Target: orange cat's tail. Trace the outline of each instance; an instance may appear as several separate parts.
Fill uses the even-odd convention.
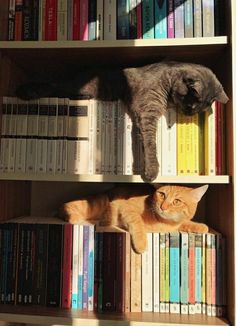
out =
[[[108,222],[110,214],[109,215],[110,210],[110,206],[108,197],[104,194],[95,195],[89,196],[84,199],[77,200],[65,203],[59,210],[59,216],[66,221],[73,224],[84,222],[86,221],[94,223],[104,221]]]

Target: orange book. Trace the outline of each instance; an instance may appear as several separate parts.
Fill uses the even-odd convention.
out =
[[[15,7],[15,41],[21,41],[22,39],[22,35],[23,17],[23,0],[16,0]]]

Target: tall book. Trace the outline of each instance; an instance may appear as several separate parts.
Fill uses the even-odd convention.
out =
[[[184,36],[187,37],[193,37],[194,33],[193,28],[193,0],[186,0],[184,3]]]
[[[165,276],[165,253],[165,233],[160,233],[160,312],[165,312],[165,303],[166,299],[165,296],[166,292],[165,291],[166,287]]]
[[[104,0],[103,9],[104,7],[103,12],[104,18],[103,22],[104,40],[116,40],[117,34],[117,12],[116,1],[114,0]]]
[[[49,98],[40,98],[39,101],[39,107],[38,126],[38,130],[37,151],[37,173],[46,173],[47,169],[47,147],[48,127],[49,107]]]
[[[26,152],[26,172],[30,173],[34,173],[37,171],[38,145],[38,130],[39,124],[38,126],[39,116],[39,101],[37,100],[32,100],[28,102],[28,110],[27,127],[27,131]]]
[[[174,18],[175,34],[175,38],[184,38],[184,1],[182,0],[174,0]]]
[[[80,9],[80,14],[79,25],[80,23],[79,32],[79,39],[82,40],[88,40],[89,32],[89,20],[88,22],[89,14],[89,0],[79,1]],[[91,3],[91,0],[90,1]]]
[[[158,233],[153,233],[153,311],[156,312],[160,312],[160,283],[159,285],[160,277],[160,234]]]
[[[131,249],[131,312],[141,312],[141,255],[135,253],[133,249]],[[155,273],[154,286],[154,290],[155,288],[155,278],[157,281],[157,277]],[[159,278],[158,280],[158,285],[159,283]],[[155,301],[155,296],[154,299]]]
[[[215,32],[214,11],[215,5],[214,0],[202,0],[202,17],[203,23],[202,21],[203,29],[203,36],[206,37],[211,37],[215,36]]]
[[[201,313],[202,307],[202,287],[201,289],[202,283],[202,258],[202,252],[201,254],[202,248],[202,235],[197,233],[196,235],[195,233],[195,313]]]
[[[194,37],[202,37],[203,33],[202,35],[202,1],[200,0],[193,0],[193,12],[194,30]]]
[[[205,114],[204,138],[205,140],[204,144],[205,146],[205,174],[208,175],[216,175],[216,142],[215,144],[216,136],[216,103],[215,101],[212,105],[212,111],[206,111]]]
[[[16,41],[20,41],[22,40],[23,22],[23,0],[15,0],[15,33],[14,40]]]
[[[180,313],[180,234],[178,233],[170,233],[170,312],[173,313]]]
[[[188,263],[188,233],[184,232],[181,232],[180,235],[181,239],[180,250],[180,272],[181,270],[180,277],[180,294],[181,310],[181,314],[188,314],[188,280],[189,276]]]
[[[16,136],[16,144],[15,165],[15,171],[18,172],[25,172],[26,164],[26,146],[27,138],[26,140],[27,134],[27,124],[28,114],[27,116],[28,106],[27,101],[23,101],[19,99],[18,100],[17,115]]]
[[[154,31],[155,35],[155,38],[161,38],[159,39],[167,38],[167,0],[162,1],[158,0],[154,0],[154,16],[155,14],[154,21],[155,27]]]
[[[67,0],[58,0],[57,9],[57,40],[67,40],[67,36],[68,30],[67,32],[68,22],[67,23],[68,16],[68,6]]]
[[[8,168],[8,172],[14,172],[15,170],[15,160],[16,146],[16,142],[17,122],[17,98],[13,97],[11,99],[11,113],[9,131],[9,157]]]
[[[44,23],[45,33],[45,40],[48,41],[56,41],[57,39],[57,0],[46,0],[45,9],[45,19]]]
[[[117,39],[128,39],[130,38],[129,19],[129,9],[130,11],[129,4],[129,0],[117,0]]]
[[[189,291],[188,289],[189,296],[188,294],[189,298],[188,300],[189,302],[189,314],[195,314],[195,234],[193,233],[189,233],[189,270],[188,268],[189,274]]]
[[[168,0],[167,7],[167,37],[169,38],[173,38],[175,37],[174,22],[174,0]]]
[[[144,0],[142,3],[142,38],[145,39],[153,39],[154,37],[154,4],[153,0]]]
[[[58,117],[58,99],[56,98],[49,98],[48,113],[48,130],[47,135],[48,133],[47,140],[47,154],[46,171],[51,174],[55,174],[56,170],[56,159],[57,141],[57,137]]]
[[[147,233],[147,247],[146,251],[142,254],[142,311],[146,312],[150,312],[153,311],[153,298],[152,294],[153,288],[153,274],[152,263],[153,265],[152,254],[153,250],[152,249],[152,233]]]

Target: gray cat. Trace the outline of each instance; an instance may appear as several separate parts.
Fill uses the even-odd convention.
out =
[[[73,80],[65,81],[60,81],[53,83],[30,83],[20,86],[16,91],[17,96],[24,99],[29,99],[53,96],[60,97],[77,98],[81,96],[90,97],[102,100],[122,100],[133,122],[139,129],[142,141],[144,153],[144,170],[142,176],[144,180],[149,182],[154,180],[158,174],[159,166],[156,154],[156,131],[157,119],[171,106],[178,108],[186,115],[192,115],[210,109],[212,103],[216,100],[222,103],[226,103],[228,98],[223,89],[222,85],[211,70],[201,65],[190,63],[166,62],[161,62],[148,65],[142,67],[132,68],[93,71],[88,71],[78,74]]]

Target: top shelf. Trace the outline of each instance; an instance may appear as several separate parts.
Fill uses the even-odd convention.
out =
[[[160,47],[183,46],[187,46],[218,45],[225,45],[228,43],[227,36],[220,36],[216,37],[187,38],[160,39],[146,39],[124,40],[114,40],[92,41],[27,41],[0,41],[0,49],[50,49],[73,48],[108,48],[143,47]]]

